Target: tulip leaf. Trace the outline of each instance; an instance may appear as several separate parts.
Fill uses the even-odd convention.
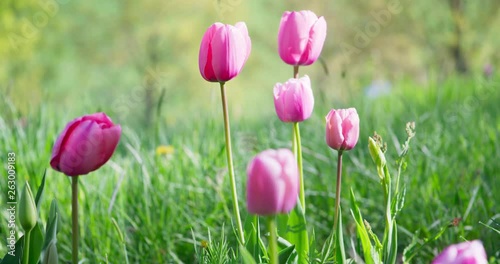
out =
[[[38,222],[32,230],[31,229],[30,238],[29,259],[29,264],[37,264],[40,258],[44,239],[42,231],[39,223]]]
[[[285,237],[291,244],[295,245],[295,249],[297,253],[298,257],[298,263],[303,264],[308,263],[309,250],[309,246],[307,229],[305,216],[299,200],[296,207],[289,213]]]
[[[59,219],[59,215],[57,211],[57,203],[55,199],[54,199],[51,204],[50,211],[45,232],[45,238],[42,250],[45,251],[49,245],[52,241],[56,242],[56,236],[58,229],[59,224],[58,223]]]
[[[347,263],[346,261],[344,243],[343,239],[342,218],[341,208],[339,207],[338,217],[337,222],[337,228],[335,236],[335,255],[336,263]]]
[[[371,251],[375,251],[373,246],[370,240],[369,234],[365,225],[357,202],[352,188],[351,188],[350,192],[351,204],[352,209],[351,212],[356,223],[356,227],[357,235],[361,242],[363,250],[364,260],[366,264],[372,264],[377,263],[380,261],[372,258],[376,255]]]
[[[260,257],[260,247],[259,243],[260,237],[260,232],[259,221],[258,216],[254,215],[249,215],[246,219],[244,225],[244,229],[246,237],[245,245],[246,249],[253,257],[253,258],[258,260]]]
[[[286,264],[288,261],[290,257],[294,251],[295,247],[295,245],[292,245],[284,249],[279,252],[279,263],[282,264]]]
[[[46,171],[45,169],[42,179],[42,181],[37,191],[36,198],[35,197],[35,202],[37,209],[38,210],[39,210],[41,201],[41,197],[42,197],[45,185]]]
[[[6,254],[0,263],[1,264],[21,264],[22,260],[23,251],[24,245],[24,236],[21,236],[17,241],[15,244],[15,250],[10,250],[12,249],[7,248],[7,252]]]
[[[239,248],[239,252],[242,260],[244,264],[256,264],[256,262],[252,255],[244,246],[240,245]]]

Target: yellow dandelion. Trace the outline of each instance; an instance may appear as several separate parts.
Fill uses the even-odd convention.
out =
[[[174,147],[170,145],[161,145],[156,148],[156,155],[160,156],[161,155],[169,155],[174,153],[175,151]]]

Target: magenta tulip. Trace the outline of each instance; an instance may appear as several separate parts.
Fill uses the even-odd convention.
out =
[[[63,131],[57,139],[54,146],[50,163],[51,167],[56,170],[64,173],[69,176],[74,176],[83,175],[98,169],[109,160],[117,146],[121,135],[121,129],[120,125],[115,125],[110,118],[103,113],[96,113],[91,115],[86,115],[75,119],[68,123]]]
[[[326,117],[326,141],[328,145],[332,148],[336,150],[351,150],[357,143],[359,136],[359,117],[355,108],[351,108],[347,109],[337,109],[339,110],[332,109]]]
[[[199,69],[202,76],[205,80],[212,82],[225,82],[230,80],[239,74],[249,56],[251,49],[251,41],[249,37],[247,28],[245,22],[238,22],[235,26],[216,23],[209,27],[202,39],[199,54]]]
[[[432,264],[488,264],[486,253],[481,241],[477,240],[474,240],[448,246],[445,250],[444,250],[433,260]]]
[[[314,99],[309,77],[307,75],[299,79],[292,78],[283,84],[277,83],[274,88],[274,101],[276,112],[280,120],[284,122],[301,122],[309,118],[312,113],[314,105]]]
[[[276,150],[270,149],[260,153],[254,157],[247,167],[247,173],[248,177],[247,186],[247,203],[248,211],[253,214],[264,215],[272,215],[280,213],[287,213],[295,207],[297,200],[299,189],[299,175],[296,158],[292,152],[287,149],[280,149]]]
[[[318,18],[312,11],[306,10],[298,12],[291,12],[287,11],[282,15],[278,35],[278,44],[279,54],[282,60],[287,64],[296,66],[303,65],[309,65],[315,62],[319,56],[322,50],[326,36],[326,32],[327,26],[324,17]]]

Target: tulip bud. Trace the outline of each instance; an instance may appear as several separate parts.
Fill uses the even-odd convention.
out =
[[[272,215],[280,213],[287,213],[296,206],[299,189],[299,174],[296,160],[294,155],[289,149],[282,149],[274,150],[270,149],[262,152],[254,157],[248,165],[247,170],[248,179],[247,184],[247,207],[249,212],[253,214],[264,215]]]
[[[432,262],[432,264],[488,264],[486,253],[482,244],[480,240],[474,240],[452,245],[449,246],[440,253]]]
[[[45,250],[42,264],[58,264],[58,254],[56,244],[54,240],[50,242],[49,243],[49,244]]]
[[[284,122],[301,122],[309,118],[312,113],[314,105],[314,99],[309,77],[307,75],[299,79],[292,78],[283,84],[277,83],[274,88],[274,101],[276,112],[280,120]]]
[[[230,80],[239,74],[249,56],[251,49],[251,41],[249,37],[247,28],[245,22],[238,22],[235,26],[229,25],[225,25],[221,23],[215,23],[207,29],[202,39],[199,54],[199,69],[200,73],[205,80],[212,82],[225,82]]]
[[[339,110],[332,109],[326,117],[326,141],[329,146],[333,149],[340,151],[346,150],[350,150],[356,145],[359,138],[359,117],[355,108],[350,108],[348,109],[337,109]]]
[[[383,152],[380,147],[372,137],[369,137],[369,145],[368,143],[369,152],[372,158],[377,167],[382,167],[386,165],[386,161],[385,156]]]
[[[28,182],[26,182],[21,195],[19,202],[19,219],[22,227],[26,232],[31,230],[36,224],[38,218],[36,205],[34,200],[33,195]]]
[[[110,118],[104,113],[96,113],[91,115],[86,115],[75,119],[68,123],[63,131],[57,139],[54,145],[50,164],[53,169],[64,173],[69,176],[74,176],[83,175],[98,169],[107,162],[115,151],[121,135],[121,127],[114,124]]]
[[[303,65],[309,65],[315,62],[319,56],[322,50],[326,36],[326,31],[327,27],[325,19],[322,17],[318,18],[312,11],[306,10],[298,12],[284,12],[281,19],[278,35],[278,42],[279,54],[282,60],[287,64],[296,66]]]

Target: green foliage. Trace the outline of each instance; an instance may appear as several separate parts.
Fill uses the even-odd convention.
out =
[[[382,214],[384,207],[382,191],[367,148],[367,139],[376,129],[388,141],[387,164],[394,172],[400,166],[390,162],[398,159],[406,133],[402,127],[409,120],[415,120],[419,133],[412,139],[411,150],[406,157],[406,171],[400,181],[401,194],[407,188],[403,213],[397,215],[399,254],[414,241],[416,249],[408,252],[412,262],[429,263],[436,253],[449,244],[478,238],[482,240],[489,257],[499,259],[498,233],[482,224],[498,229],[494,216],[500,211],[495,194],[499,164],[491,161],[500,160],[500,119],[498,79],[458,78],[422,85],[406,80],[397,81],[392,94],[372,100],[355,91],[349,92],[351,98],[323,102],[319,96],[312,118],[301,125],[307,208],[306,220],[317,245],[326,242],[333,225],[335,176],[335,154],[324,144],[324,116],[331,107],[355,106],[361,118],[360,140],[357,147],[345,156],[343,186],[354,189],[362,216],[372,225],[367,230],[375,248],[374,235],[381,237],[384,230]],[[123,136],[117,151],[108,164],[95,173],[81,178],[81,214],[83,223],[81,256],[93,263],[108,261],[125,263],[123,248],[111,219],[115,218],[124,237],[131,263],[141,262],[156,263],[175,262],[196,263],[195,241],[208,241],[206,230],[210,229],[219,242],[223,233],[229,247],[237,252],[237,242],[230,228],[222,229],[223,224],[229,224],[230,190],[225,169],[224,142],[218,139],[223,133],[218,103],[212,112],[190,109],[199,116],[172,123],[168,116],[178,114],[164,109],[163,117],[157,120],[157,130],[149,130],[128,119],[121,120]],[[41,186],[43,178],[40,172],[49,167],[50,154],[55,139],[68,120],[74,116],[71,109],[63,113],[49,102],[24,113],[18,110],[6,96],[0,99],[0,153],[14,151],[19,158],[16,167],[19,183],[28,180],[32,186]],[[231,116],[233,135],[236,177],[243,219],[247,218],[244,204],[246,164],[252,155],[266,148],[290,147],[291,130],[276,118],[272,108],[265,108],[266,113],[257,120],[250,117],[238,118]],[[70,230],[70,180],[48,168],[43,195],[58,199],[59,214],[57,247],[60,261],[65,263],[71,257]],[[351,217],[344,217],[346,252],[351,252],[351,241],[356,235],[350,224],[356,224]],[[41,218],[46,220],[51,199],[40,199]],[[157,155],[154,150],[160,145],[171,145],[174,153]],[[77,106],[91,111],[96,106],[87,100],[91,94],[80,100]],[[455,218],[461,218],[457,225],[448,227],[436,240],[431,239]],[[5,215],[1,215],[0,234],[7,234]],[[0,212],[5,210],[5,195],[0,195]],[[0,243],[0,253],[6,254],[5,243]],[[228,91],[241,89],[235,82]],[[0,176],[0,186],[6,186],[5,178]],[[236,101],[229,101],[230,107],[236,107]],[[171,100],[166,94],[164,106]],[[254,93],[252,89],[238,92]],[[279,244],[282,249],[291,245]]]
[[[56,238],[58,227],[58,218],[59,218],[56,199],[51,202],[51,205],[44,234],[42,224],[38,216],[40,212],[37,212],[34,227],[27,231],[25,231],[25,234],[18,239],[15,245],[15,255],[13,256],[8,253],[1,260],[0,264],[19,264],[17,263],[38,264],[41,260],[45,261],[49,260],[52,262],[44,262],[41,264],[52,264],[57,263],[57,251],[56,244],[57,240]],[[44,191],[45,176],[45,172],[42,178],[42,183],[38,189],[35,200],[31,194],[23,199],[30,199],[33,206],[40,203],[40,200]],[[50,258],[45,258],[45,255],[49,254],[49,249],[53,256]],[[29,236],[29,247],[25,246],[25,241]],[[26,248],[29,248],[28,258],[24,256],[26,252]],[[28,184],[25,185],[25,190],[30,188]],[[23,262],[25,258],[28,262]],[[21,202],[18,206],[22,206]],[[19,210],[24,210],[20,208]]]

